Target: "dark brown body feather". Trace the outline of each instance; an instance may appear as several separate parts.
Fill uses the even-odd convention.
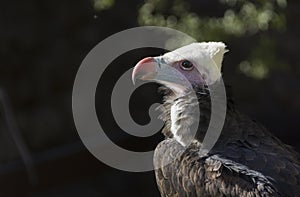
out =
[[[199,99],[201,110],[201,115],[197,138],[199,142],[194,142],[188,147],[184,147],[173,138],[170,129],[169,111],[173,99],[172,96],[167,98],[164,107],[162,118],[166,121],[166,125],[163,131],[167,138],[156,147],[154,158],[154,164],[156,168],[156,177],[158,186],[162,196],[266,196],[300,196],[300,157],[292,148],[286,145],[267,131],[265,128],[235,110],[229,106],[227,112],[226,120],[222,133],[213,149],[207,154],[201,154],[201,139],[209,121],[210,114],[209,106],[210,108],[209,99],[203,98]]]

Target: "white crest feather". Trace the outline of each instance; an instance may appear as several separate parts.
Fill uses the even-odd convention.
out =
[[[214,61],[219,69],[221,69],[222,65],[223,58],[224,54],[229,50],[226,49],[226,45],[222,42],[201,42],[203,43],[198,43],[201,47],[202,49],[207,51],[210,56]]]

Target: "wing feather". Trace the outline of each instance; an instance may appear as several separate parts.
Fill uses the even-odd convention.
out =
[[[234,196],[280,196],[279,192],[267,177],[260,173],[249,169],[245,166],[227,159],[222,158],[218,155],[202,156],[199,155],[197,148],[190,148],[186,150],[177,142],[172,139],[167,139],[160,143],[155,151],[154,162],[156,173],[157,183],[162,196]]]

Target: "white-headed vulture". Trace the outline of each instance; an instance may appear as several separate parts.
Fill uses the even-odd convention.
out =
[[[261,125],[236,110],[232,102],[227,98],[226,116],[221,134],[212,149],[207,152],[201,150],[203,139],[209,124],[212,113],[211,106],[211,95],[214,85],[220,82],[222,61],[227,48],[223,42],[204,42],[190,44],[160,56],[143,58],[135,67],[132,74],[133,80],[137,79],[156,82],[162,85],[165,92],[164,104],[160,108],[162,112],[161,119],[165,121],[165,126],[162,132],[166,138],[156,148],[154,156],[155,175],[158,187],[162,196],[241,196],[245,197],[264,196],[300,196],[300,155],[289,146],[280,141]],[[197,124],[195,136],[191,131],[194,124]],[[200,116],[196,118],[196,108],[199,108]]]

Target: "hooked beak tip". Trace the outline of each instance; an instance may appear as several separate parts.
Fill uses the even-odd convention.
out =
[[[132,81],[135,86],[136,80],[136,79],[140,79],[144,80],[151,79],[152,76],[153,78],[153,74],[157,72],[155,64],[155,59],[152,57],[146,57],[138,62],[135,66],[132,73]]]

